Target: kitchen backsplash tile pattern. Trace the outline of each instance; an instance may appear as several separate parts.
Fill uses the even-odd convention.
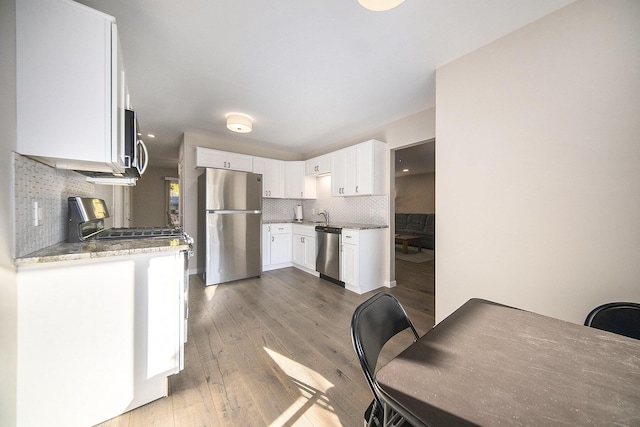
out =
[[[302,203],[304,219],[314,221],[323,219],[317,213],[323,209],[327,211],[332,222],[371,224],[385,226],[389,225],[389,195],[375,196],[349,197],[332,197],[330,190],[331,176],[317,177],[317,196],[316,200],[263,199],[263,220],[276,220],[291,221],[294,217],[294,207]]]
[[[67,217],[68,213],[67,200],[68,196],[82,196],[93,197],[94,191],[94,185],[86,181],[85,177],[73,171],[56,169],[14,153],[15,189],[15,256],[19,257],[43,248],[67,240]],[[34,202],[37,202],[42,214],[38,226],[34,226]]]

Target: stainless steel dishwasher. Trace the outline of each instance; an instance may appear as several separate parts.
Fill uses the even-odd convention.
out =
[[[344,282],[340,281],[340,258],[341,236],[342,229],[337,227],[323,226],[316,226],[317,243],[316,270],[320,273],[320,277],[344,287]]]

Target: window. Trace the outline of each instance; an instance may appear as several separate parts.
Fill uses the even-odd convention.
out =
[[[166,184],[167,192],[167,213],[169,225],[174,226],[180,226],[180,214],[179,210],[180,200],[180,196],[179,181],[175,178],[165,178],[167,185]]]

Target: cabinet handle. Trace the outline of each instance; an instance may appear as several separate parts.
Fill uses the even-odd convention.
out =
[[[301,192],[301,197],[303,197],[303,192]]]
[[[232,163],[228,162],[228,168],[231,168],[231,164]]]
[[[274,236],[272,236],[271,239],[272,242],[274,242]]]
[[[358,190],[359,186],[356,186],[355,191],[356,193],[360,192]]]

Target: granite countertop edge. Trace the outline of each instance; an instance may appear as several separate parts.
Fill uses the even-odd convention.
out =
[[[364,223],[360,223],[330,222],[328,226],[341,228],[361,230],[389,228],[389,225],[368,224]],[[290,223],[294,224],[310,226],[326,225],[322,222],[306,221],[284,220],[263,220],[263,224],[283,224]]]
[[[63,261],[82,260],[149,253],[189,250],[190,246],[187,241],[181,238],[142,238],[144,239],[103,240],[99,241],[93,240],[76,243],[61,242],[15,259],[13,265],[24,266]]]

